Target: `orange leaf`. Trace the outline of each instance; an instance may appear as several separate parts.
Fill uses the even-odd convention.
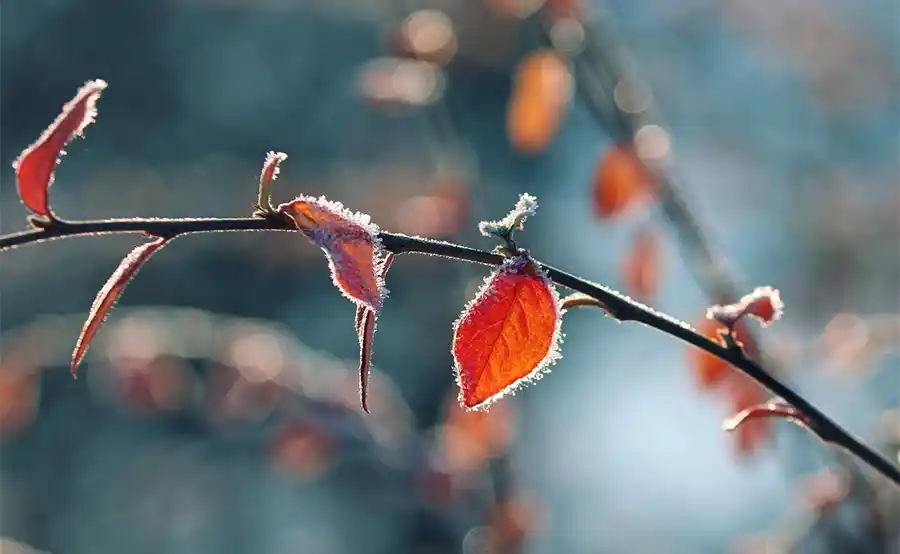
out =
[[[77,369],[88,349],[97,331],[105,319],[107,314],[130,281],[145,263],[171,239],[159,238],[153,241],[145,243],[136,247],[122,260],[117,268],[98,293],[92,305],[87,319],[84,324],[74,350],[71,363],[71,372],[74,377],[77,373]]]
[[[633,147],[627,144],[621,143],[610,147],[602,157],[595,173],[593,187],[593,196],[595,212],[600,218],[606,219],[621,215],[631,208],[647,200],[651,195],[652,189],[648,174],[639,160]]]
[[[622,270],[622,278],[628,293],[640,300],[646,302],[658,291],[659,273],[660,240],[656,232],[651,228],[643,228],[635,235],[632,248],[623,261]]]
[[[488,278],[476,297],[466,308],[456,324],[452,348],[461,403],[468,409],[486,409],[492,402],[512,392],[523,383],[541,377],[541,373],[559,357],[560,324],[561,320],[558,294],[541,271],[527,255],[520,255],[507,260]]]
[[[16,174],[19,195],[25,206],[35,214],[52,217],[52,213],[49,206],[48,191],[54,180],[54,169],[64,153],[63,148],[73,137],[81,135],[86,126],[94,121],[96,114],[96,103],[101,93],[107,86],[106,82],[98,79],[86,83],[80,88],[75,97],[64,105],[60,114],[41,135],[37,141],[23,151],[13,164]]]
[[[378,227],[370,222],[369,216],[351,212],[338,202],[333,202],[321,197],[300,196],[291,202],[279,206],[278,210],[290,216],[301,231],[325,252],[335,286],[352,302],[378,314],[383,298],[387,293],[379,268],[385,255],[384,249],[377,235]]]
[[[541,50],[526,57],[519,65],[515,79],[507,113],[507,132],[513,146],[523,152],[532,154],[544,151],[557,132],[572,92],[572,77],[567,65],[559,55],[549,50]]]
[[[723,383],[731,374],[738,375],[737,371],[727,362],[716,356],[698,348],[692,346],[688,347],[689,366],[697,378],[702,388],[713,388]],[[736,341],[742,345],[744,350],[752,358],[757,352],[755,343],[744,322],[740,320],[734,328]],[[719,333],[727,333],[726,327],[717,321],[705,318],[697,327],[698,332],[710,339],[722,343]]]
[[[724,382],[730,370],[730,364],[716,356],[693,346],[688,346],[689,367],[696,376],[702,388],[713,388]],[[704,319],[697,328],[698,332],[711,340],[720,341],[719,331],[726,328],[715,320]]]

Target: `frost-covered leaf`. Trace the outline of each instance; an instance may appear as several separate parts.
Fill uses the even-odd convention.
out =
[[[550,282],[529,256],[523,254],[507,260],[488,278],[474,300],[468,305],[455,325],[453,348],[457,381],[460,388],[460,402],[468,409],[487,408],[491,403],[516,389],[521,384],[538,378],[559,356],[561,309],[558,295]]]
[[[145,263],[157,252],[169,242],[169,238],[159,238],[153,241],[145,243],[136,247],[122,260],[117,268],[98,293],[92,305],[87,319],[84,324],[72,355],[71,370],[73,376],[77,374],[77,369],[88,349],[93,338],[105,319],[108,313],[131,280]]]
[[[537,198],[529,194],[525,193],[520,195],[519,199],[513,208],[503,219],[495,221],[481,221],[478,226],[480,233],[485,236],[494,236],[505,237],[510,235],[513,230],[521,230],[527,218],[535,215],[538,207]]]
[[[765,287],[758,287],[735,303],[722,305],[714,305],[707,310],[707,318],[717,321],[729,328],[733,328],[744,316],[750,316],[757,319],[764,328],[781,317],[784,305],[780,298],[779,290],[767,286]]]
[[[368,401],[368,384],[377,314],[364,307],[357,307],[355,322],[355,326],[360,345],[359,366],[359,385],[361,408],[369,414]],[[388,253],[380,267],[379,272],[380,277],[383,281],[393,261],[393,253]]]
[[[342,203],[330,201],[323,197],[301,196],[290,202],[280,205],[278,210],[290,216],[298,227],[310,240],[324,251],[328,260],[333,282],[346,297],[359,306],[378,314],[387,291],[380,269],[386,253],[378,237],[378,228],[367,215],[352,212],[343,207]]]
[[[78,91],[74,98],[64,105],[60,114],[41,135],[37,141],[23,151],[13,164],[16,173],[18,190],[21,200],[33,213],[52,218],[48,195],[49,189],[54,179],[54,169],[64,153],[63,149],[71,139],[82,134],[87,125],[93,122],[97,114],[96,103],[101,93],[107,86],[106,82],[100,79],[86,82]]]

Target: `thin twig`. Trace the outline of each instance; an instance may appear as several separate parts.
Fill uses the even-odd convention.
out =
[[[799,394],[767,372],[738,348],[730,348],[713,341],[698,333],[687,324],[633,300],[611,289],[538,262],[554,283],[588,295],[603,303],[610,315],[622,321],[636,321],[663,332],[725,360],[804,413],[812,431],[824,441],[842,447],[900,486],[900,470],[893,463],[836,423]],[[205,232],[246,231],[290,231],[289,223],[278,217],[227,219],[205,218],[179,219],[124,219],[53,223],[49,227],[0,236],[0,252],[14,247],[50,240],[90,235],[130,233],[140,233],[151,236],[166,237]],[[505,260],[500,255],[451,243],[381,231],[379,236],[385,248],[394,253],[419,253],[490,265],[498,265]]]

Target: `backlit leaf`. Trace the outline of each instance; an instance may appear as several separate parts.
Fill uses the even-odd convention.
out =
[[[323,197],[317,198],[302,196],[290,202],[279,206],[278,210],[290,216],[301,231],[325,252],[335,286],[352,302],[377,314],[387,293],[379,268],[386,254],[377,235],[378,227],[370,221],[369,216],[349,211],[341,203],[329,201]]]
[[[98,79],[88,82],[80,88],[75,97],[64,105],[60,114],[41,135],[37,141],[23,151],[13,164],[16,173],[18,190],[21,199],[25,206],[34,213],[52,218],[48,196],[49,188],[54,179],[54,169],[64,153],[63,149],[71,139],[82,134],[86,126],[93,122],[97,113],[96,103],[101,93],[107,86],[106,82]]]
[[[640,162],[633,147],[627,144],[620,143],[613,146],[604,153],[596,169],[593,185],[593,197],[595,213],[602,219],[612,218],[620,215],[650,198],[652,191],[648,173]]]
[[[688,349],[689,367],[702,388],[713,388],[722,384],[731,375],[738,372],[729,363],[714,355],[698,348],[689,345]],[[701,334],[724,345],[720,335],[727,332],[726,327],[717,321],[705,318],[697,327],[697,331]],[[751,357],[755,355],[757,351],[755,343],[742,320],[735,327],[734,333],[737,342],[741,344],[745,352]]]
[[[643,302],[647,302],[656,294],[659,282],[660,264],[660,240],[656,232],[651,228],[642,228],[635,236],[631,249],[623,260],[622,269],[622,279],[628,293]]]
[[[84,324],[74,350],[71,363],[71,372],[74,377],[77,373],[77,369],[88,349],[93,338],[105,319],[108,313],[128,284],[144,264],[171,239],[165,238],[157,238],[156,240],[142,244],[135,248],[122,260],[117,268],[98,293],[92,305],[87,319]]]
[[[759,287],[736,302],[724,305],[715,305],[710,307],[707,312],[707,318],[716,320],[728,327],[733,327],[738,321],[747,316],[751,316],[759,321],[764,328],[781,317],[784,306],[778,290],[767,286]]]
[[[376,320],[377,314],[366,308],[359,306],[356,313],[355,326],[360,345],[359,366],[359,385],[361,408],[369,414],[368,401],[368,385]],[[393,261],[393,254],[388,252],[379,269],[379,276],[383,281]]]
[[[455,325],[453,348],[457,381],[460,388],[460,402],[468,409],[485,409],[493,402],[516,389],[521,384],[541,377],[543,371],[560,356],[559,351],[561,312],[558,295],[550,282],[528,255],[519,255],[505,261],[486,281],[474,300],[468,305]]]
[[[547,50],[542,50],[528,55],[519,65],[515,78],[507,112],[507,132],[513,147],[522,152],[532,154],[544,151],[556,134],[572,92],[572,76],[566,63],[557,53]]]

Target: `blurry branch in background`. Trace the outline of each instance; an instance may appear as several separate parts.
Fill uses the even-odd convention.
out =
[[[679,238],[687,267],[711,302],[725,304],[737,301],[740,295],[736,277],[732,275],[723,256],[715,251],[708,234],[692,211],[681,189],[680,179],[672,168],[669,140],[660,120],[653,112],[653,92],[634,73],[626,50],[600,15],[592,15],[590,20],[581,16],[575,2],[547,2],[539,14],[544,40],[560,51],[569,53],[574,69],[575,84],[592,116],[616,140],[617,148],[625,147],[636,154],[635,158],[648,174],[664,215]],[[871,493],[873,486],[859,470],[852,459],[838,451],[835,458],[843,471],[834,480],[845,481],[848,488],[841,497],[858,496],[866,503],[869,512],[867,529],[880,538],[883,524],[879,498]],[[760,360],[759,371],[768,375],[783,375],[784,371],[773,357],[766,355],[758,336],[743,326],[740,330],[744,342],[755,358]],[[849,350],[855,345],[844,345]],[[841,442],[825,440],[834,444]]]
[[[434,100],[420,107],[420,115],[424,122],[424,140],[434,161],[438,186],[458,188],[457,198],[464,201],[466,216],[454,218],[457,226],[449,236],[441,237],[450,240],[459,240],[465,219],[472,211],[473,196],[470,191],[478,174],[477,157],[458,132],[447,104],[445,89]],[[457,54],[458,45],[456,30],[453,20],[441,10],[419,9],[419,3],[412,0],[394,0],[386,22],[390,30],[391,46],[395,55],[425,63],[433,64],[442,82],[446,82],[447,66]],[[523,494],[519,489],[510,456],[510,449],[507,443],[490,461],[488,468],[491,483],[492,501],[484,531],[496,554],[514,554],[521,551],[529,524],[501,515],[508,513]],[[508,413],[469,414],[463,411],[456,400],[452,385],[448,401],[450,408],[445,433],[451,433],[455,429],[468,429],[470,434],[484,434],[483,429],[498,425],[496,419],[509,419]],[[480,441],[487,447],[496,446],[489,443],[499,440],[495,433],[487,433]],[[466,270],[461,269],[459,273],[460,281],[469,276]],[[402,208],[415,213],[413,207],[406,202]],[[466,447],[461,444],[446,450],[460,450]],[[440,221],[439,217],[428,217],[429,221]]]
[[[620,321],[635,321],[666,333],[725,361],[756,381],[802,413],[804,423],[822,440],[842,447],[900,486],[900,468],[839,425],[799,394],[764,369],[735,344],[721,344],[702,335],[686,324],[607,288],[538,262],[549,279],[556,284],[593,297],[604,305],[608,314]],[[203,232],[246,231],[291,231],[297,228],[281,214],[277,213],[263,218],[229,219],[206,218],[186,219],[128,219],[70,222],[57,219],[43,228],[0,236],[0,251],[14,247],[48,240],[89,235],[123,233],[141,233],[148,236],[171,239],[181,235]],[[394,254],[415,253],[439,256],[474,263],[501,265],[507,258],[497,254],[450,243],[380,231],[378,237],[386,250]]]

